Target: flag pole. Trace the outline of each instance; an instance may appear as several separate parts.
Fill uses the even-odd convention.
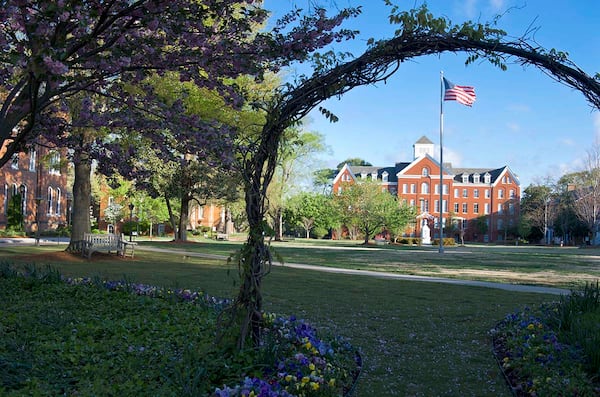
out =
[[[444,253],[443,238],[443,230],[444,232],[443,223],[443,167],[443,112],[444,90],[444,84],[443,71],[441,71],[440,74],[441,89],[440,92],[440,181],[439,192],[440,196],[439,203],[439,253]]]

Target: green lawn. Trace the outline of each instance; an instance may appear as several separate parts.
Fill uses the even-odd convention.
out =
[[[553,296],[453,285],[378,279],[360,276],[325,273],[277,266],[264,281],[265,308],[280,314],[294,314],[311,322],[321,331],[345,335],[362,351],[365,365],[355,396],[511,396],[492,354],[488,331],[507,314],[525,305],[533,305],[557,298]],[[552,274],[561,280],[540,282],[563,286],[572,282],[572,274],[579,275],[578,279],[598,277],[596,250],[499,247],[452,247],[442,256],[433,249],[392,247],[360,249],[354,245],[348,250],[343,243],[329,243],[316,246],[298,241],[287,245],[276,244],[275,248],[288,262],[309,263],[340,267],[382,269],[418,274],[417,268],[435,269],[438,275],[447,271],[453,277],[462,277],[460,270],[476,271],[477,275],[469,278],[489,279],[482,270],[494,271],[499,269],[517,274]],[[55,247],[0,247],[0,260],[10,258],[12,262],[31,263],[35,257],[21,257],[40,251],[45,253],[41,262],[51,264],[67,275],[96,275],[111,279],[126,277],[144,283],[200,289],[216,296],[233,297],[237,288],[237,269],[221,260],[198,258],[183,254],[167,254],[137,250],[135,259],[96,258],[90,262],[78,259],[70,262],[53,258],[52,252],[60,248]],[[184,244],[185,249],[205,253],[226,255],[239,247],[238,243],[205,241],[200,244]],[[182,248],[172,244],[162,244],[171,248]]]
[[[288,263],[297,263],[326,266],[381,271],[396,273],[478,280],[494,281],[536,285],[557,286],[569,288],[586,281],[593,281],[600,278],[600,248],[579,249],[575,247],[497,246],[476,245],[461,247],[445,247],[445,254],[440,254],[437,247],[417,247],[393,245],[365,247],[356,242],[298,239],[292,242],[272,242],[273,250]],[[200,240],[200,244],[168,244],[170,248],[226,256],[238,249],[241,242],[216,242],[208,240]],[[165,246],[165,242],[142,242],[145,246],[161,247]]]

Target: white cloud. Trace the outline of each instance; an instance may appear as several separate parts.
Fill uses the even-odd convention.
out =
[[[451,163],[453,167],[461,167],[463,161],[463,157],[460,153],[446,147],[444,147],[443,157],[444,156],[443,163]],[[439,161],[439,145],[436,145],[435,159]]]

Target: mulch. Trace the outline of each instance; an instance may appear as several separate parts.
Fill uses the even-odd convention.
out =
[[[57,251],[55,252],[48,252],[36,254],[16,255],[14,258],[24,262],[39,263],[55,263],[59,262],[66,263],[77,263],[98,262],[110,260],[111,261],[131,261],[131,258],[126,258],[113,254],[98,252],[93,253],[91,259],[83,258],[80,253],[72,253],[65,251]]]

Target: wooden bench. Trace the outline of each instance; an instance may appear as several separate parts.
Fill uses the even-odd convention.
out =
[[[133,258],[134,254],[134,250],[136,243],[132,242],[128,242],[123,239],[123,235],[109,234],[101,234],[85,233],[84,235],[82,247],[81,251],[83,256],[86,256],[89,260],[93,252],[97,252],[101,251],[111,253],[114,251],[117,255],[124,256],[128,254]]]
[[[217,233],[215,237],[216,240],[221,240],[225,241],[228,240],[228,235],[224,233]]]

